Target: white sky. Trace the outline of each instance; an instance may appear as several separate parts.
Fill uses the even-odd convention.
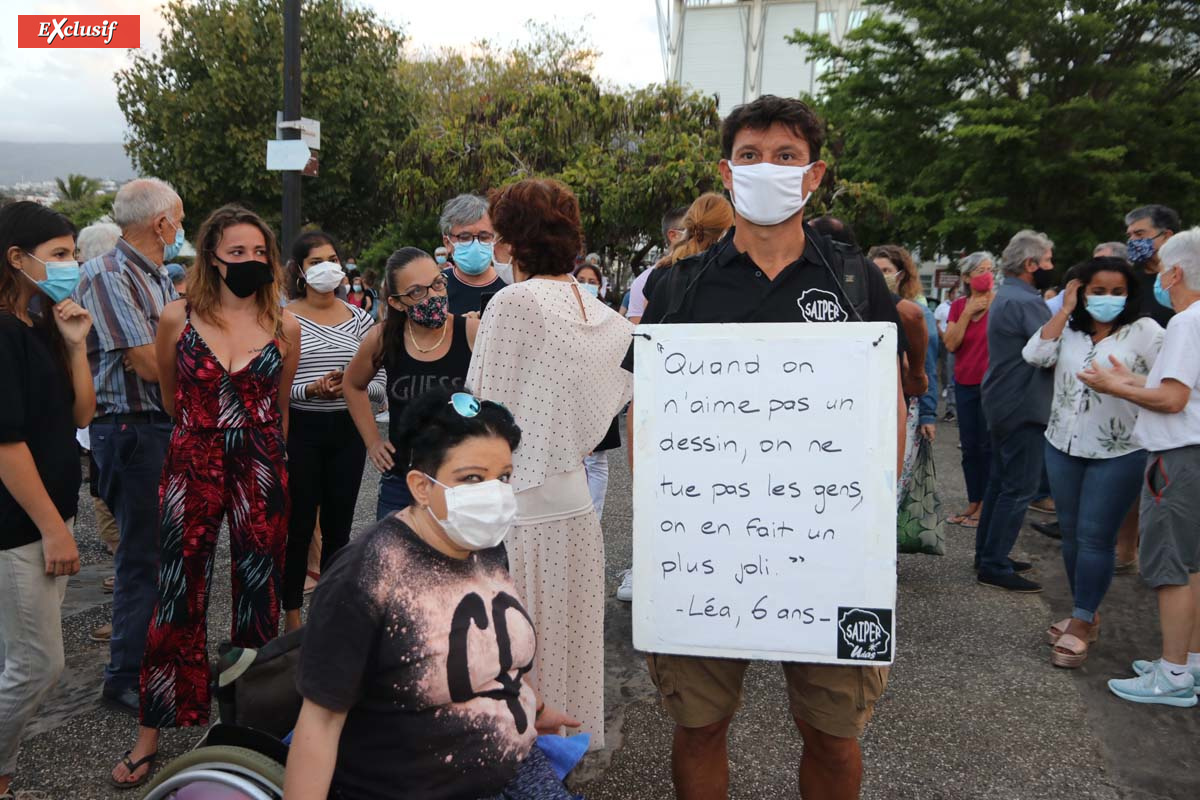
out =
[[[128,64],[133,51],[88,49],[47,50],[17,49],[16,14],[140,14],[142,48],[155,48],[163,24],[157,0],[0,0],[0,87],[0,141],[120,142],[126,126],[117,103],[113,73]],[[654,0],[458,0],[348,0],[372,8],[390,22],[402,25],[415,48],[465,47],[482,38],[504,45],[527,39],[524,23],[531,19],[571,32],[582,28],[602,55],[596,67],[600,77],[616,84],[641,86],[664,81]]]

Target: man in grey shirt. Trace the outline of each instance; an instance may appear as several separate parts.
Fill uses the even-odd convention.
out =
[[[988,329],[989,365],[982,384],[982,404],[992,440],[992,463],[976,538],[976,562],[979,583],[1016,592],[1039,592],[1042,586],[1016,573],[1028,569],[1028,565],[1010,560],[1009,554],[1019,534],[1027,507],[1037,493],[1043,464],[1044,432],[1048,421],[1053,389],[1053,371],[1033,367],[1023,359],[1021,351],[1033,334],[1051,318],[1042,293],[1053,283],[1053,243],[1043,234],[1025,229],[1015,234],[1001,255],[1001,266],[1007,278],[989,309]]]

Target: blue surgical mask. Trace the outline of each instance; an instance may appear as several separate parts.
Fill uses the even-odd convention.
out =
[[[475,239],[465,244],[456,244],[453,253],[455,264],[463,272],[468,275],[480,275],[491,265],[493,256],[493,243],[484,244]]]
[[[1106,295],[1089,295],[1086,299],[1086,309],[1090,316],[1099,323],[1110,323],[1119,316],[1124,309],[1127,301],[1126,296]]]
[[[599,290],[599,286],[591,284],[586,284],[580,283],[579,285],[580,289],[586,292],[594,297],[598,297]]]
[[[1169,291],[1162,286],[1161,282],[1162,272],[1156,275],[1153,289],[1155,298],[1160,305],[1173,310]]]
[[[1130,239],[1127,241],[1128,251],[1128,257],[1131,262],[1135,264],[1142,264],[1147,262],[1152,259],[1155,254],[1153,239],[1149,238],[1143,239]]]
[[[176,232],[174,240],[170,243],[164,243],[164,261],[171,261],[179,254],[184,244],[184,233],[181,222],[176,225]],[[160,242],[162,241],[160,236]]]
[[[434,257],[437,264],[442,265],[447,262],[447,256],[443,255],[438,255]]]
[[[78,262],[74,261],[54,262],[45,262],[30,253],[30,257],[45,265],[47,276],[45,280],[35,281],[23,272],[29,280],[33,281],[51,300],[55,305],[71,296],[80,281],[80,271]]]

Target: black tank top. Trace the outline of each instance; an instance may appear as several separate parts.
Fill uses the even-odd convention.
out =
[[[385,369],[389,410],[389,438],[396,446],[401,416],[409,401],[433,388],[444,388],[452,392],[463,390],[472,353],[467,340],[465,316],[455,316],[452,322],[451,345],[446,355],[435,361],[421,361],[410,356],[402,340],[399,346],[385,352],[383,363]],[[402,476],[407,473],[411,455],[397,446],[392,474]]]

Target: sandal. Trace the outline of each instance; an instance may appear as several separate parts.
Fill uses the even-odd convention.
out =
[[[119,763],[125,766],[130,776],[143,766],[148,766],[146,773],[136,780],[130,781],[119,781],[110,774],[110,783],[118,789],[125,790],[138,787],[146,783],[152,770],[153,764],[157,757],[157,752],[152,753],[135,762],[131,761],[130,756],[132,751],[128,750],[121,758]]]
[[[971,515],[963,518],[962,522],[958,523],[959,526],[970,529],[977,529],[979,525],[980,521],[979,515]]]
[[[1114,574],[1122,575],[1123,574],[1133,574],[1138,572],[1139,564],[1138,558],[1135,556],[1131,561],[1125,562],[1116,562],[1114,568]]]
[[[115,576],[108,576],[102,582],[102,592],[106,594],[111,594],[114,592],[115,580]]]
[[[303,592],[306,595],[311,594],[315,589],[319,580],[321,573],[311,570],[307,570],[306,575]]]
[[[1067,635],[1067,630],[1072,618],[1068,617],[1061,620],[1053,624],[1047,629],[1046,634],[1047,643],[1053,646],[1065,635]],[[1097,615],[1095,623],[1091,627],[1087,639],[1088,644],[1094,643],[1098,641],[1100,628],[1099,623],[1099,616]]]
[[[1051,664],[1057,667],[1072,669],[1080,667],[1087,659],[1088,644],[1072,634],[1065,634],[1055,643],[1051,656]]]
[[[956,525],[960,525],[970,517],[966,512],[957,514],[950,517],[945,521],[949,524]]]

